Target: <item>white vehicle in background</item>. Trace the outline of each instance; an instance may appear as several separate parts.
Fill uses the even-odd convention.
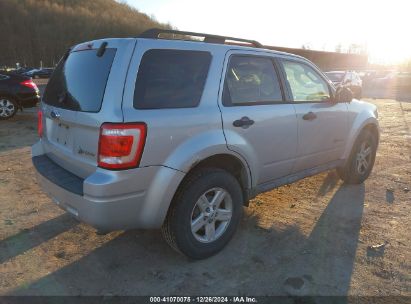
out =
[[[330,72],[325,72],[326,75],[336,87],[343,86],[348,88],[353,92],[354,98],[359,99],[363,98],[362,97],[362,80],[358,73],[354,71],[328,71]]]
[[[381,87],[385,88],[389,87],[396,88],[411,88],[411,73],[409,72],[390,72],[390,73],[383,77],[374,79],[371,84],[375,87]]]

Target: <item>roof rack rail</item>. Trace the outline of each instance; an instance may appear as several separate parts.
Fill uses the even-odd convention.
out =
[[[173,34],[190,36],[199,37],[204,37],[204,40],[200,42],[214,43],[225,44],[226,40],[238,42],[248,43],[258,48],[262,48],[264,46],[257,41],[231,37],[215,35],[200,33],[183,31],[173,30],[164,29],[152,28],[140,34],[137,38],[144,38],[161,39],[160,34]]]

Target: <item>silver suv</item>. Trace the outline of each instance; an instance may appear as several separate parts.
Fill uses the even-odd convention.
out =
[[[240,221],[243,207],[258,194],[326,170],[337,168],[340,177],[347,183],[362,183],[369,175],[373,166],[379,138],[376,106],[353,99],[349,89],[336,90],[332,84],[316,66],[302,57],[265,49],[258,42],[228,37],[177,31],[151,30],[136,38],[124,39],[103,39],[80,44],[70,49],[62,58],[48,83],[39,112],[39,141],[32,147],[32,160],[42,186],[56,204],[76,217],[103,232],[131,228],[153,229],[161,227],[165,238],[172,247],[193,259],[206,258],[221,250],[232,237]],[[196,36],[196,40],[187,42],[189,36]]]

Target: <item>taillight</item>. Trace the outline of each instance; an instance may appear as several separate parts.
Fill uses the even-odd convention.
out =
[[[38,113],[38,134],[40,138],[43,136],[43,115],[41,110],[39,110]]]
[[[98,153],[98,166],[107,169],[127,169],[136,167],[139,165],[143,151],[146,138],[146,133],[147,131],[146,124],[142,123],[128,123],[122,124],[110,123],[106,123],[101,126],[100,131]]]
[[[22,85],[33,89],[37,91],[38,89],[37,85],[31,80],[26,80],[22,82],[20,82],[20,85]]]

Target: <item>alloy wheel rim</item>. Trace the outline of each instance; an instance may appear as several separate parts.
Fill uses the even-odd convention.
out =
[[[6,99],[0,99],[0,116],[3,117],[9,117],[13,114],[15,110],[15,106],[14,105],[10,100]]]
[[[368,141],[364,141],[361,145],[356,157],[356,168],[358,173],[362,175],[366,172],[370,165],[371,159],[371,155],[372,149],[371,145]]]
[[[215,187],[204,192],[197,201],[191,213],[191,230],[193,235],[199,242],[206,243],[210,243],[220,238],[224,233],[231,222],[233,207],[232,199],[229,193],[225,190],[219,187]]]

